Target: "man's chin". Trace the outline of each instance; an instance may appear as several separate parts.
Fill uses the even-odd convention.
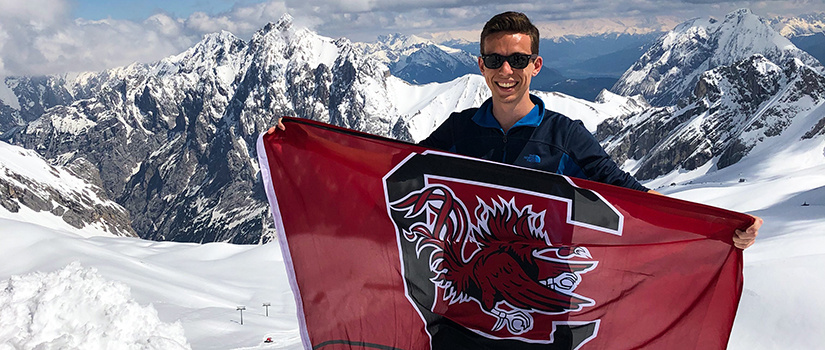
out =
[[[513,102],[517,101],[522,94],[521,94],[516,91],[503,91],[499,90],[492,94],[494,101],[504,103]]]

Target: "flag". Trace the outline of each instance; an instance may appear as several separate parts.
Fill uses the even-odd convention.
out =
[[[589,181],[452,154],[311,121],[285,118],[286,130],[260,136],[257,147],[262,174],[296,302],[304,347],[317,349],[725,349],[742,291],[742,251],[732,245],[733,230],[751,225],[750,215]]]

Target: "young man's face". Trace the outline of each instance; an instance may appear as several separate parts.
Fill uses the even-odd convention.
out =
[[[529,94],[530,79],[539,73],[542,65],[542,58],[538,57],[522,69],[516,69],[510,66],[510,63],[505,61],[502,66],[496,69],[487,68],[480,56],[478,62],[480,70],[492,92],[494,102],[503,103],[519,102]],[[507,56],[516,53],[531,55],[531,39],[528,34],[499,32],[486,37],[484,43],[484,55],[496,54]]]

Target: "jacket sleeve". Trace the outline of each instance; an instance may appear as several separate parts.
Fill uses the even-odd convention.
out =
[[[581,121],[575,121],[570,128],[566,142],[566,147],[573,159],[581,168],[586,176],[591,180],[646,192],[649,189],[642,185],[630,174],[620,169],[616,163],[609,156],[590,132],[586,129]]]
[[[455,141],[455,132],[454,128],[455,122],[458,116],[458,113],[452,113],[447,119],[426,138],[417,143],[418,145],[445,151],[452,151]]]

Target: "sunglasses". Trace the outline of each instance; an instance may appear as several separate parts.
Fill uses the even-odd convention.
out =
[[[505,56],[498,54],[481,55],[484,66],[489,69],[497,69],[501,67],[506,60],[512,69],[523,69],[527,67],[530,61],[538,57],[538,54],[529,54],[515,53],[508,56]]]

